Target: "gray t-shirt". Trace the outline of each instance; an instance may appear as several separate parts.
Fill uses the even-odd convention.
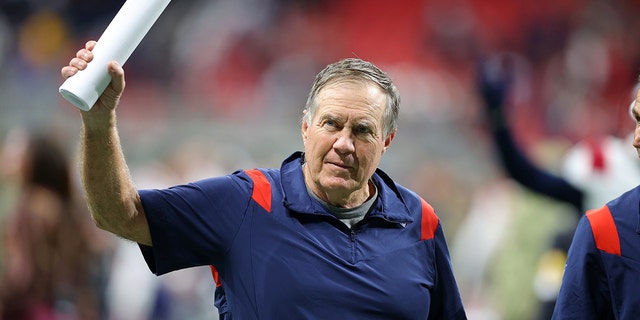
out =
[[[346,208],[334,206],[324,201],[318,197],[312,192],[307,188],[308,193],[315,199],[325,206],[334,216],[344,223],[347,227],[352,228],[356,224],[363,219],[375,201],[377,197],[377,189],[374,184],[374,195],[362,204],[356,207],[352,208]]]

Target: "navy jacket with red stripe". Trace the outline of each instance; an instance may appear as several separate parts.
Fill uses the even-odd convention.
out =
[[[298,152],[286,159],[280,169],[265,169],[244,171],[163,190],[140,190],[140,194],[151,231],[153,247],[141,247],[150,269],[158,275],[184,268],[202,265],[213,265],[224,293],[219,301],[225,302],[220,311],[225,318],[242,319],[466,319],[454,277],[443,230],[432,207],[419,196],[394,182],[379,169],[372,178],[378,189],[378,197],[365,219],[350,229],[307,193],[301,167],[303,154]]]
[[[553,319],[639,319],[640,313],[640,185],[598,209],[587,211],[586,215],[581,218],[569,251],[562,284],[555,308]]]

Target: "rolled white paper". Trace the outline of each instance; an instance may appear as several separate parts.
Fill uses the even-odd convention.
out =
[[[110,60],[115,60],[122,66],[133,52],[171,0],[127,0],[99,38],[95,47],[92,51],[94,55],[93,60],[88,64],[87,68],[70,77],[60,86],[59,91],[64,98],[78,108],[85,111],[90,110],[111,80],[107,70],[107,65]]]

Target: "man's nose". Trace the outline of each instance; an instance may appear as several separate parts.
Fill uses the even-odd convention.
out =
[[[353,152],[355,149],[353,135],[347,130],[342,130],[339,134],[335,142],[334,143],[334,148],[340,153],[344,154]]]

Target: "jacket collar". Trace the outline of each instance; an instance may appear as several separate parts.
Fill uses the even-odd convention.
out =
[[[302,165],[304,161],[304,153],[299,151],[293,154],[283,161],[280,173],[281,175],[282,187],[284,191],[284,205],[290,210],[303,214],[326,215],[332,215],[319,202],[311,197],[306,190],[302,169]],[[380,169],[376,169],[372,179],[378,189],[378,199],[374,204],[369,214],[369,217],[377,217],[392,222],[403,224],[409,223],[414,221],[405,202],[400,193],[397,186],[389,176]]]

